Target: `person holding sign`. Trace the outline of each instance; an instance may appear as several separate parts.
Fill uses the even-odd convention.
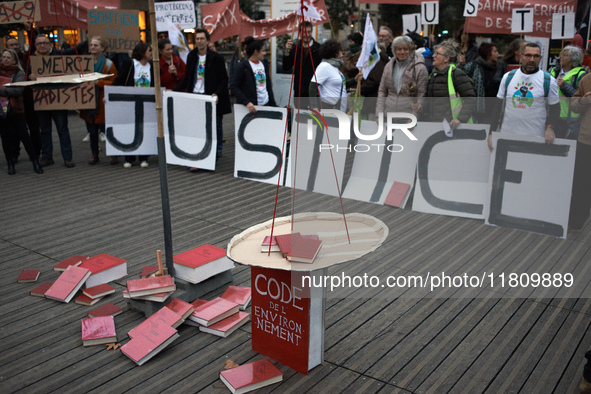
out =
[[[94,72],[105,74],[114,74],[109,77],[100,79],[95,82],[95,87],[96,109],[92,110],[81,110],[80,117],[85,120],[87,130],[90,136],[90,143],[92,156],[89,162],[90,166],[99,162],[99,133],[105,134],[104,86],[112,85],[117,76],[117,71],[115,65],[111,60],[106,58],[105,53],[108,48],[109,42],[101,37],[96,36],[91,39],[89,45],[90,52],[94,59]]]
[[[308,97],[308,87],[314,73],[314,69],[318,66],[321,60],[319,53],[320,44],[312,38],[313,27],[311,22],[306,21],[304,25],[306,32],[306,36],[302,35],[299,41],[294,42],[294,40],[288,39],[285,45],[285,50],[283,58],[283,72],[288,73],[293,72],[293,83],[294,97]]]
[[[161,78],[161,86],[167,89],[172,89],[184,78],[186,65],[181,58],[173,53],[173,46],[168,38],[163,38],[158,41],[158,47],[160,55],[159,59]]]
[[[154,71],[152,59],[153,53],[150,45],[141,41],[134,48],[131,55],[132,61],[125,62],[121,71],[113,83],[114,86],[154,87]],[[124,168],[128,168],[132,167],[132,163],[136,160],[136,156],[125,156]],[[141,168],[146,168],[149,166],[148,161],[148,156],[140,155],[139,158]]]
[[[217,157],[221,156],[223,145],[223,115],[231,112],[231,108],[227,86],[228,86],[228,77],[223,56],[209,49],[208,44],[210,40],[210,36],[208,31],[202,28],[195,29],[195,48],[188,54],[186,71],[185,76],[173,90],[176,91],[210,95],[217,98],[216,107],[216,119]]]
[[[15,166],[16,159],[18,155],[20,142],[22,142],[36,172],[40,174],[43,172],[32,144],[28,133],[24,111],[23,95],[24,87],[3,87],[4,83],[19,82],[25,81],[25,74],[21,66],[16,52],[6,48],[2,53],[0,68],[0,133],[2,140],[2,146],[8,166],[8,174],[12,175],[16,173]]]
[[[256,106],[276,106],[270,77],[271,75],[268,63],[264,58],[266,54],[265,46],[265,42],[248,36],[245,40],[247,59],[243,59],[237,67],[234,78],[231,82],[231,90],[235,94],[237,103],[245,105],[250,113],[256,113]]]
[[[559,88],[560,104],[560,118],[564,121],[566,128],[557,131],[557,137],[571,139],[576,139],[578,134],[580,121],[579,114],[573,112],[569,109],[570,99],[576,91],[580,80],[586,75],[586,70],[581,65],[583,58],[583,52],[578,46],[567,46],[559,54],[560,66],[555,66],[549,73],[556,79]]]
[[[580,114],[581,120],[577,143],[574,175],[573,180],[573,185],[569,218],[569,229],[577,231],[582,229],[585,223],[589,217],[591,205],[591,176],[589,176],[589,170],[591,167],[591,74],[588,74],[581,79],[577,90],[571,99],[570,108],[575,113]]]
[[[423,113],[430,116],[431,121],[440,122],[443,120],[447,120],[451,129],[455,129],[462,123],[469,122],[475,109],[475,100],[476,94],[474,89],[472,80],[460,69],[456,67],[454,63],[457,59],[459,45],[452,40],[448,40],[434,47],[433,60],[434,69],[429,77],[427,88],[426,97],[430,98],[426,103]]]
[[[68,125],[68,110],[44,110],[42,111],[36,111],[39,122],[41,138],[42,152],[41,166],[46,166],[54,164],[53,155],[52,126],[52,121],[56,123],[56,128],[60,142],[60,146],[65,168],[72,168],[76,166],[72,161],[72,147]],[[49,39],[46,35],[38,35],[35,40],[35,56],[59,56],[62,54],[53,48]],[[37,76],[32,72],[29,76],[29,80],[36,80]]]
[[[553,122],[559,120],[559,102],[557,81],[548,73],[540,70],[539,66],[541,59],[541,49],[537,43],[526,43],[520,59],[521,68],[504,74],[496,97],[504,101],[504,113],[500,129],[501,132],[544,137],[546,144],[553,144],[555,137]],[[488,139],[489,149],[493,150],[491,133]],[[495,128],[493,124],[491,131]]]

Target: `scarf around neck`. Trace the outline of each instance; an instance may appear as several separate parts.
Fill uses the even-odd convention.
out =
[[[331,59],[323,59],[322,61],[327,63],[335,67],[340,69],[344,64],[344,61],[341,59],[333,58],[329,58]]]

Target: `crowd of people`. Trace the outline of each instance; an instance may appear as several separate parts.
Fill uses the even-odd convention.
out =
[[[585,171],[591,159],[591,78],[588,74],[591,61],[591,53],[585,53],[580,35],[560,52],[559,64],[548,72],[540,70],[541,47],[516,38],[505,50],[502,59],[496,45],[489,41],[476,45],[473,35],[460,32],[458,40],[450,39],[437,44],[416,34],[393,37],[392,30],[384,26],[378,30],[379,55],[373,68],[366,79],[356,65],[362,51],[363,37],[359,31],[349,34],[347,52],[334,39],[321,44],[312,39],[312,25],[306,21],[296,39],[286,40],[282,70],[293,74],[293,97],[320,97],[319,107],[358,111],[362,118],[379,120],[388,112],[411,113],[422,121],[448,121],[451,131],[466,123],[491,124],[490,130],[544,137],[549,145],[557,138],[578,139],[571,217],[571,228],[580,229],[588,217],[591,203],[591,182]],[[224,57],[216,52],[207,30],[200,28],[195,30],[195,48],[189,53],[186,64],[175,52],[170,40],[163,38],[158,41],[159,60],[154,62],[151,46],[141,41],[129,55],[108,53],[108,42],[97,36],[71,49],[55,49],[46,35],[34,36],[34,48],[27,54],[13,38],[7,40],[0,65],[0,79],[3,83],[37,79],[31,71],[30,57],[90,54],[94,60],[94,71],[112,76],[96,81],[96,109],[79,111],[87,127],[91,150],[90,166],[99,162],[99,140],[104,140],[105,124],[104,87],[109,85],[150,87],[154,85],[154,66],[159,66],[162,86],[169,90],[214,96],[217,104],[217,155],[221,156],[223,148],[222,117],[231,112],[230,93],[253,114],[258,106],[276,106],[269,66],[266,56],[266,41],[247,36],[232,60],[229,78]],[[42,168],[53,164],[52,122],[56,125],[63,162],[66,168],[74,167],[67,110],[34,111],[31,88],[1,87],[2,109],[0,113],[0,134],[9,174],[14,174],[21,143],[29,157],[36,173],[44,173]],[[133,156],[125,156],[124,168],[130,168],[137,159]],[[139,156],[140,167],[148,167],[148,156]],[[117,156],[110,158],[110,164],[118,164]],[[494,149],[491,134],[488,148]],[[374,101],[357,100],[374,97]]]

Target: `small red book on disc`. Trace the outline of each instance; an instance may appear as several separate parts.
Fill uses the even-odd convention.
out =
[[[220,378],[232,393],[244,393],[267,386],[268,385],[282,381],[283,377],[283,373],[272,363],[265,358],[260,360],[220,372]]]

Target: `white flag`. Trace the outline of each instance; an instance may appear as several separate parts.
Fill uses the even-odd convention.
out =
[[[180,29],[169,21],[168,34],[172,45],[178,48],[179,55],[186,64],[188,54],[190,50],[183,34]]]
[[[304,17],[311,18],[309,19],[321,20],[322,18],[319,14],[317,8],[311,4],[311,0],[303,3],[305,8],[304,11]],[[297,15],[301,15],[301,11],[302,7],[298,7],[296,13]]]
[[[364,39],[361,53],[357,63],[356,67],[362,70],[363,78],[367,79],[368,75],[375,65],[379,60],[378,45],[378,40],[371,21],[369,13],[367,15],[364,34]]]

